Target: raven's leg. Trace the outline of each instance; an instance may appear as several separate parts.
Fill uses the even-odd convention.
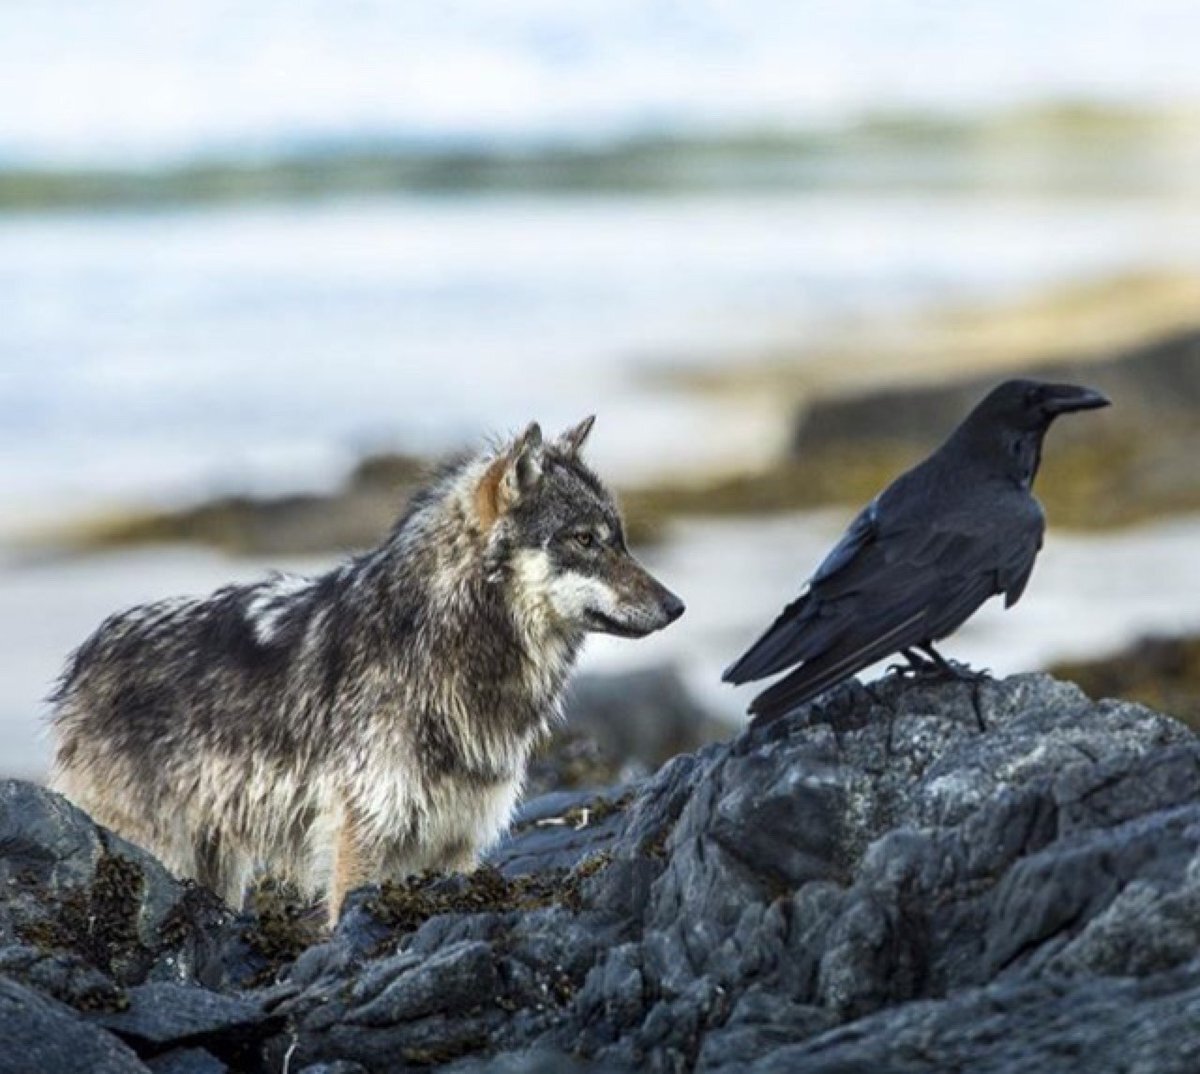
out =
[[[990,680],[992,675],[988,669],[976,670],[962,663],[948,660],[941,655],[934,647],[932,642],[925,642],[915,648],[928,656],[931,663],[939,671],[942,676],[965,682],[976,682]]]
[[[900,651],[907,664],[894,663],[889,665],[887,670],[896,674],[903,678],[917,678],[935,673],[942,674],[937,664],[932,660],[920,655],[914,648],[907,648]]]
[[[901,654],[908,662],[910,667],[915,671],[927,669],[934,663],[931,659],[921,655],[916,649],[912,648],[901,649]]]
[[[975,670],[966,665],[948,661],[936,650],[930,641],[916,647],[928,656],[939,672],[948,678],[970,684],[972,688],[972,704],[980,732],[986,731],[986,724],[983,717],[980,699],[980,687],[983,682],[992,680],[988,669]]]

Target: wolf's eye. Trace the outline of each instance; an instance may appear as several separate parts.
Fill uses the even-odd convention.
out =
[[[594,534],[588,531],[580,531],[572,534],[572,540],[582,549],[589,550],[596,546],[597,541]]]

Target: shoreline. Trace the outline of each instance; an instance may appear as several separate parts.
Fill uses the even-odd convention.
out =
[[[1180,272],[1124,275],[1074,283],[1000,302],[952,306],[826,336],[789,356],[649,373],[646,388],[670,392],[677,408],[692,399],[727,417],[730,429],[758,422],[761,458],[750,462],[739,440],[726,463],[663,471],[663,476],[615,482],[635,544],[652,545],[675,520],[713,516],[747,517],[861,504],[933,447],[994,380],[1011,375],[1093,381],[1117,403],[1110,414],[1054,434],[1036,490],[1057,525],[1082,530],[1115,530],[1200,510],[1200,476],[1177,462],[1200,451],[1200,275]],[[228,492],[177,507],[120,506],[42,525],[11,542],[17,552],[67,558],[96,551],[182,542],[209,546],[234,555],[289,555],[347,551],[372,545],[391,526],[404,500],[437,460],[385,451],[362,455],[343,480],[327,491],[257,494]],[[847,367],[835,378],[829,368],[839,353]]]
[[[1149,154],[1183,153],[1200,125],[1197,105],[1086,103],[1068,100],[950,112],[909,108],[873,109],[808,127],[752,121],[722,126],[618,132],[601,139],[544,136],[512,141],[463,137],[438,140],[373,136],[307,139],[244,151],[201,151],[132,168],[114,163],[91,165],[15,159],[0,167],[0,213],[48,213],[90,209],[153,210],[167,207],[296,202],[330,197],[445,196],[530,192],[540,195],[642,193],[661,195],[713,192],[936,190],[941,196],[971,197],[1005,195],[1047,198],[1094,196],[1137,198],[1169,197],[1195,190],[1188,172],[1111,166],[1115,154],[1133,162]]]

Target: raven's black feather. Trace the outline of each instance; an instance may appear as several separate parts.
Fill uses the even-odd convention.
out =
[[[1046,430],[1058,413],[1107,405],[1103,396],[1083,388],[1011,380],[992,391],[931,457],[898,478],[857,517],[814,574],[804,592],[784,610],[763,635],[724,674],[725,681],[744,684],[792,667],[796,669],[756,698],[749,708],[760,723],[775,720],[832,686],[892,653],[941,640],[959,627],[990,597],[1003,593],[1009,607],[1023,594],[1042,542],[1045,517],[1031,490]]]

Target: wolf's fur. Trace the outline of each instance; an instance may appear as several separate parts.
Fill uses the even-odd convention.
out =
[[[55,696],[56,786],[101,822],[159,854],[169,866],[214,888],[235,906],[255,865],[293,879],[310,892],[327,886],[330,911],[335,917],[345,893],[365,881],[433,868],[465,868],[504,831],[519,795],[530,750],[559,713],[560,696],[586,632],[597,630],[636,636],[664,626],[682,612],[682,604],[629,556],[613,498],[578,456],[591,419],[546,445],[535,424],[513,443],[451,465],[415,499],[382,546],[316,579],[277,575],[256,584],[228,586],[205,598],[162,601],[114,615],[73,655]]]

